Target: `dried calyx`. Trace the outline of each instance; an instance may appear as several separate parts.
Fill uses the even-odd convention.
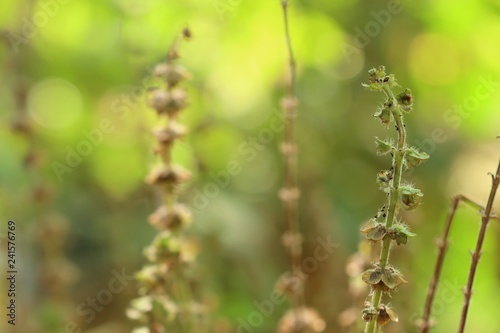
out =
[[[187,275],[188,269],[196,254],[185,234],[185,230],[191,224],[191,214],[188,208],[178,201],[178,190],[190,177],[190,172],[172,162],[172,150],[176,142],[186,134],[187,128],[178,122],[178,115],[188,106],[187,95],[181,83],[190,77],[189,73],[180,65],[175,62],[179,57],[178,47],[181,40],[192,36],[188,30],[184,30],[182,36],[173,45],[169,51],[165,61],[156,66],[153,73],[161,80],[161,85],[151,93],[149,104],[156,112],[159,118],[158,126],[152,132],[157,145],[154,151],[159,158],[158,164],[153,167],[145,179],[146,183],[155,186],[159,189],[162,201],[158,208],[149,217],[149,222],[158,232],[151,244],[145,248],[144,253],[149,263],[136,274],[136,278],[139,283],[139,292],[141,296],[132,302],[127,312],[129,317],[138,321],[143,325],[133,332],[155,333],[164,332],[168,329],[175,330],[181,322],[188,332],[200,331],[202,307],[191,295],[192,282]]]
[[[397,316],[389,306],[382,304],[383,295],[396,291],[398,287],[407,282],[399,270],[388,264],[392,241],[398,245],[406,244],[410,238],[415,236],[406,224],[396,217],[401,208],[410,211],[416,209],[419,205],[423,196],[422,192],[411,184],[401,180],[403,172],[419,165],[428,159],[429,155],[407,145],[405,125],[403,119],[404,115],[412,110],[413,102],[413,96],[411,90],[407,89],[396,95],[392,89],[399,86],[393,74],[386,74],[385,67],[381,66],[369,70],[369,83],[362,85],[370,90],[383,92],[387,98],[376,111],[374,117],[378,118],[386,129],[393,122],[397,133],[397,138],[382,139],[376,138],[375,142],[377,154],[382,156],[389,155],[393,158],[389,169],[380,171],[375,179],[379,187],[386,195],[386,202],[373,218],[368,221],[361,229],[367,240],[373,244],[381,243],[381,249],[379,260],[374,266],[363,273],[362,278],[364,282],[370,286],[370,292],[371,300],[366,302],[362,317],[366,322],[365,333],[374,333],[381,332],[381,327],[391,321],[398,322]]]

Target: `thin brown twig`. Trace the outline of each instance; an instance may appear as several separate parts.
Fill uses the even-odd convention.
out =
[[[431,329],[430,318],[432,306],[439,281],[447,248],[448,246],[448,237],[454,216],[460,202],[464,198],[461,194],[453,198],[453,200],[448,215],[446,219],[445,226],[442,237],[438,242],[438,255],[435,266],[433,276],[429,285],[424,311],[421,323],[419,325],[421,329],[421,333],[426,333]]]
[[[281,0],[283,15],[288,56],[288,65],[289,77],[286,86],[286,94],[282,101],[282,105],[285,119],[285,135],[282,150],[285,160],[284,164],[285,172],[285,186],[282,190],[281,198],[284,202],[287,231],[294,241],[292,241],[289,248],[292,271],[295,276],[300,276],[301,243],[297,210],[297,201],[299,196],[299,192],[297,188],[296,157],[297,152],[294,133],[294,118],[296,114],[297,99],[295,94],[296,76],[296,64],[290,37],[288,9],[289,5],[287,0]],[[294,290],[293,302],[296,309],[302,306],[304,302],[303,288],[300,286]]]
[[[492,185],[487,204],[481,219],[482,221],[474,253],[472,255],[472,261],[469,273],[468,280],[464,293],[464,300],[460,322],[457,333],[464,333],[472,293],[472,289],[479,260],[482,254],[482,248],[484,241],[488,224],[490,223],[493,205],[497,190],[500,184],[500,161],[497,168],[496,174],[492,176]]]
[[[463,202],[475,208],[483,214],[485,208],[469,198],[461,194],[459,194],[453,198],[448,215],[445,222],[445,226],[441,238],[437,241],[438,253],[433,275],[429,284],[426,302],[424,308],[423,316],[418,325],[421,329],[421,333],[428,333],[432,327],[431,316],[432,307],[436,291],[437,290],[446,253],[449,244],[448,239],[454,217],[460,203]],[[499,219],[495,214],[491,214],[490,219]]]

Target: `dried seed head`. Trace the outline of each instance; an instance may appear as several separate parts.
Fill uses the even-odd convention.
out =
[[[311,333],[322,332],[326,326],[325,322],[317,311],[311,308],[305,307],[297,309],[291,309],[283,316],[278,325],[278,333]]]
[[[408,168],[417,166],[429,159],[430,156],[426,153],[424,152],[420,152],[417,148],[413,147],[411,147],[407,149],[405,156],[405,166]]]
[[[190,178],[190,173],[186,170],[177,166],[173,166],[159,165],[154,167],[146,178],[146,183],[151,185],[155,185],[176,186],[186,181]]]
[[[377,323],[378,327],[382,327],[386,325],[389,321],[398,322],[399,318],[397,314],[387,305],[381,304],[379,307],[378,312]]]
[[[187,132],[187,128],[184,126],[172,121],[170,121],[167,127],[163,127],[155,129],[153,133],[159,143],[163,145],[167,145],[171,144],[174,140],[182,138]]]
[[[139,297],[132,300],[130,306],[126,311],[127,317],[131,319],[136,320],[143,322],[147,322],[147,314],[153,310],[153,297],[148,295],[146,296]]]
[[[300,255],[302,247],[301,247],[303,240],[301,234],[288,231],[286,231],[282,236],[281,240],[284,247],[289,250],[292,254],[296,255]]]
[[[174,230],[189,225],[191,221],[191,215],[188,209],[184,205],[180,204],[176,204],[171,208],[169,209],[162,205],[153,213],[149,217],[149,223],[158,229],[162,230],[167,229]]]
[[[402,284],[407,283],[403,276],[399,271],[394,268],[390,266],[383,269],[377,266],[375,268],[365,271],[362,276],[363,281],[368,284],[372,286],[373,289],[379,289],[386,293],[396,289]]]
[[[392,120],[392,114],[390,108],[386,103],[381,107],[379,107],[373,116],[380,119],[381,123],[387,128]]]
[[[380,91],[384,89],[384,85],[388,87],[393,87],[398,86],[394,74],[386,75],[385,67],[380,65],[377,69],[373,68],[368,71],[369,75],[369,80],[370,80],[369,84],[361,84],[366,88],[373,91]]]
[[[166,266],[156,265],[148,265],[143,267],[140,271],[136,272],[134,276],[140,286],[139,291],[140,294],[145,294],[152,290],[156,289],[157,287],[161,286],[164,281],[165,276],[166,272]]]
[[[166,114],[172,116],[176,114],[183,109],[187,107],[187,95],[185,91],[181,89],[177,89],[170,91],[160,89],[154,91],[152,96],[149,101],[151,107],[157,111],[159,115]]]
[[[375,137],[376,151],[378,156],[379,155],[385,155],[395,151],[395,148],[393,143],[391,139],[385,140],[381,140],[377,137]]]
[[[377,175],[376,181],[379,186],[381,190],[386,192],[389,191],[390,185],[391,185],[391,181],[393,178],[393,171],[391,170],[381,170]]]
[[[386,267],[383,271],[382,278],[382,282],[391,290],[393,290],[397,288],[402,284],[404,284],[408,283],[400,272],[394,268],[389,266],[390,267]]]
[[[377,223],[375,219],[373,217],[368,223],[363,226],[360,230],[364,235],[365,233],[365,237],[372,242],[377,242],[383,239],[387,233],[387,230],[384,224],[380,223]]]
[[[399,188],[400,196],[403,207],[407,210],[411,210],[409,211],[416,209],[420,203],[421,197],[423,197],[423,195],[421,191],[415,188],[410,185],[404,185]]]
[[[399,222],[387,231],[387,236],[396,241],[397,245],[404,244],[406,244],[409,238],[416,236],[416,234],[411,232],[408,227],[408,226],[403,223]]]
[[[164,231],[156,236],[151,245],[145,248],[144,253],[147,259],[151,262],[159,263],[163,263],[170,267],[178,264],[180,259],[181,251],[181,244],[180,240],[168,231]]]
[[[371,303],[367,302],[365,302],[365,306],[363,310],[362,311],[362,318],[367,322],[371,321],[374,317],[378,315],[378,313],[377,309],[375,309]]]
[[[286,272],[279,278],[275,286],[275,290],[280,293],[292,299],[295,294],[297,290],[302,290],[303,286],[303,279],[306,277],[295,275],[289,272]]]
[[[289,118],[291,117],[292,118],[296,116],[296,109],[298,105],[299,102],[297,98],[292,96],[286,96],[281,99],[281,106],[284,112],[285,116],[285,117]]]
[[[161,78],[166,81],[169,86],[172,87],[189,78],[190,76],[186,69],[182,66],[171,63],[160,63],[155,67],[154,71],[154,75]]]
[[[280,150],[283,155],[287,156],[296,154],[298,152],[298,148],[297,145],[285,142],[280,145]]]
[[[282,188],[279,192],[279,198],[284,202],[286,202],[298,200],[298,199],[300,196],[300,191],[298,188],[294,187],[295,188]]]
[[[413,104],[413,97],[412,93],[410,89],[405,89],[405,91],[401,93],[396,97],[402,110],[408,112],[412,110]]]

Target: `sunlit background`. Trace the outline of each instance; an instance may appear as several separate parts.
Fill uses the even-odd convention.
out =
[[[283,93],[287,67],[283,22],[279,1],[219,0],[195,1],[136,0],[76,1],[63,0],[19,1],[7,0],[0,3],[1,42],[0,95],[0,215],[3,235],[9,218],[17,222],[18,296],[17,332],[77,332],[66,324],[74,321],[81,332],[128,332],[135,325],[124,316],[128,302],[137,295],[133,280],[89,321],[76,310],[106,287],[117,271],[131,275],[146,262],[141,251],[155,235],[146,219],[158,202],[157,192],[142,181],[155,160],[150,129],[157,118],[146,102],[153,65],[162,60],[170,43],[186,24],[193,31],[193,39],[181,47],[182,64],[193,74],[187,85],[191,105],[181,118],[191,132],[175,150],[175,159],[193,172],[192,181],[184,187],[182,199],[195,211],[195,222],[189,232],[200,242],[199,281],[211,311],[212,332],[246,332],[238,326],[257,310],[255,304],[269,298],[279,274],[288,269],[288,260],[279,238],[285,228],[281,203],[276,196],[284,177],[279,146],[283,132],[274,125],[280,118],[279,100]],[[310,274],[306,284],[307,304],[317,308],[328,324],[325,332],[362,332],[360,311],[366,291],[354,297],[360,276],[352,262],[361,238],[358,228],[383,205],[384,196],[375,183],[376,172],[388,167],[389,159],[376,156],[372,138],[396,134],[392,127],[386,131],[372,116],[382,96],[361,88],[369,69],[383,63],[403,86],[413,89],[416,109],[406,117],[409,142],[430,154],[432,158],[407,177],[424,192],[424,205],[404,217],[418,237],[394,250],[390,262],[399,267],[409,281],[390,300],[401,321],[387,326],[385,332],[417,332],[414,323],[421,315],[436,253],[435,239],[441,231],[452,195],[462,193],[484,205],[499,156],[500,114],[500,4],[499,0],[465,1],[299,1],[291,0],[291,32],[298,65],[298,94],[300,101],[297,134],[299,145],[300,221],[305,240],[305,256],[312,255],[319,237],[329,237],[339,247]],[[469,250],[475,247],[480,218],[474,209],[463,206],[457,216],[434,310],[437,325],[433,332],[448,333],[457,329],[470,259]],[[498,333],[500,300],[500,226],[492,221],[478,271],[468,323],[468,333]],[[273,332],[287,305],[281,304],[250,332]],[[242,167],[227,186],[213,186],[215,179],[235,161]],[[1,278],[1,331],[6,331],[6,280]],[[5,272],[6,254],[2,253],[1,266]],[[26,135],[26,125],[32,127],[34,135]]]

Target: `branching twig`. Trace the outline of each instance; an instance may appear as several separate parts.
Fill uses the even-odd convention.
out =
[[[432,307],[436,291],[438,286],[445,257],[448,245],[449,244],[448,239],[452,223],[460,202],[463,202],[477,209],[481,212],[485,211],[484,207],[463,195],[460,194],[454,197],[446,220],[445,225],[441,239],[437,241],[438,250],[438,254],[434,270],[434,272],[429,285],[426,302],[424,308],[423,316],[418,325],[421,329],[421,333],[428,333],[432,327],[431,320],[431,315]],[[492,215],[491,218],[498,219],[497,215]]]
[[[500,161],[497,168],[496,174],[492,176],[493,180],[491,189],[485,210],[484,211],[481,218],[481,226],[474,253],[472,255],[472,261],[469,273],[468,280],[464,293],[464,300],[459,327],[457,333],[464,333],[472,293],[472,289],[479,260],[482,254],[482,248],[486,233],[487,227],[491,219],[492,209],[497,190],[500,184]]]

